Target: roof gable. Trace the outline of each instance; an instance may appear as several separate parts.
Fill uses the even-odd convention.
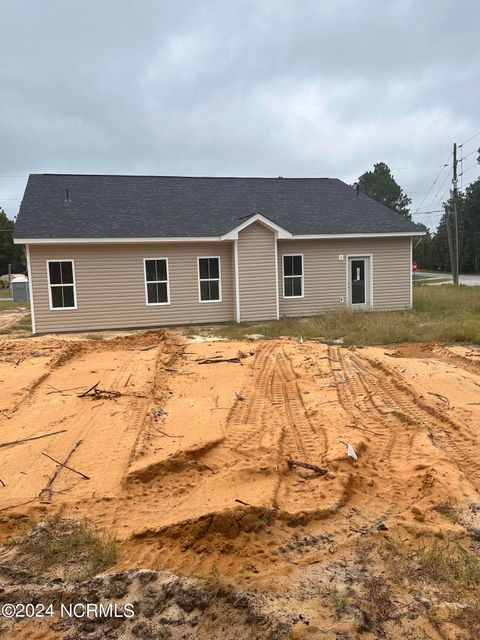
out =
[[[221,240],[229,240],[238,239],[238,233],[255,222],[259,222],[278,234],[278,238],[283,239],[291,238],[292,234],[264,216],[260,214],[256,214],[249,217],[241,224],[222,236]]]

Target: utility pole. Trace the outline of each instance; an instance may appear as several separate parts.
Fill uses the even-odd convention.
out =
[[[459,241],[458,218],[457,204],[458,188],[457,167],[458,163],[457,152],[457,144],[454,142],[453,149],[453,167],[452,188],[451,197],[453,213],[453,224],[454,238],[452,243],[453,255],[451,255],[453,284],[458,286],[459,282]]]

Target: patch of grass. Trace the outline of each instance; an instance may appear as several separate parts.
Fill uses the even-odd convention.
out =
[[[30,315],[25,315],[17,322],[4,328],[0,329],[0,334],[6,335],[11,334],[22,332],[26,332],[31,333],[32,330],[31,319]]]
[[[414,306],[412,310],[393,312],[354,312],[347,310],[322,314],[307,318],[284,318],[273,322],[248,325],[232,323],[213,329],[215,335],[232,339],[243,339],[250,334],[260,334],[268,338],[283,336],[323,339],[327,341],[342,338],[345,345],[375,345],[408,342],[430,342],[480,344],[480,287],[442,285],[434,287],[417,287],[414,292]]]
[[[94,334],[87,334],[85,337],[86,339],[94,341],[100,341],[105,339],[104,335],[96,333]]]
[[[10,292],[9,288],[0,288],[0,299],[6,298],[10,298]]]
[[[259,532],[273,525],[275,520],[274,513],[272,510],[267,509],[257,518],[254,524],[254,531]]]
[[[28,302],[16,302],[9,300],[0,299],[0,311],[9,311],[17,309],[28,309],[30,306]]]
[[[443,582],[447,584],[455,590],[459,588],[470,589],[477,589],[480,585],[480,556],[476,553],[466,550],[454,541],[450,541],[442,542],[438,541],[427,547],[422,550],[419,555],[420,575],[431,579],[438,582]]]
[[[461,516],[461,511],[451,500],[447,500],[433,507],[433,511],[434,510],[446,517],[454,523],[460,522]]]
[[[330,591],[328,595],[328,602],[330,606],[334,611],[337,618],[339,618],[346,611],[349,604],[349,601],[346,593],[341,593],[337,587],[333,587]]]
[[[44,523],[39,523],[19,538],[10,541],[9,546],[15,549],[15,562],[37,575],[51,571],[55,572],[61,569],[67,575],[81,579],[85,579],[115,564],[118,554],[117,544],[114,538],[100,537],[97,531],[86,520],[78,522],[55,516],[48,518]]]

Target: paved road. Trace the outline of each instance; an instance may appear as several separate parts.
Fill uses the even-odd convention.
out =
[[[460,284],[471,286],[480,286],[480,274],[461,274],[459,277]],[[452,282],[452,276],[448,273],[428,272],[424,271],[420,271],[416,273],[419,278],[436,278],[443,279],[447,278]]]

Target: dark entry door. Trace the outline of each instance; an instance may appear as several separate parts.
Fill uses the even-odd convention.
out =
[[[369,289],[370,285],[369,280],[369,257],[349,258],[349,305],[355,308],[369,308]]]

